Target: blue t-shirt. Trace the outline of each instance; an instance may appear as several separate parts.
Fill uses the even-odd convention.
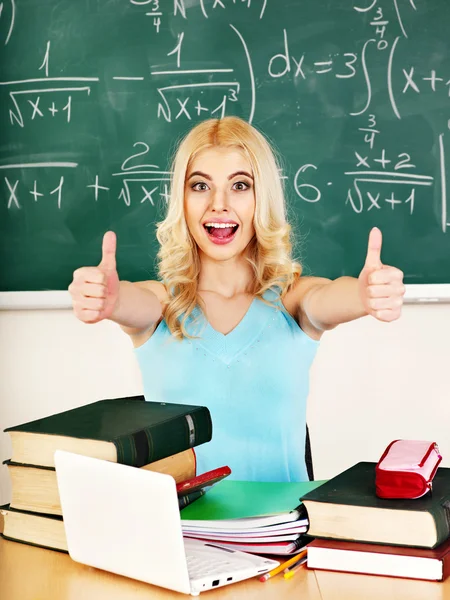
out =
[[[212,441],[195,448],[198,474],[227,464],[232,470],[231,479],[254,481],[308,481],[305,460],[306,404],[309,388],[309,372],[318,344],[306,335],[283,306],[276,292],[270,291],[263,296],[271,305],[256,297],[239,324],[229,333],[225,335],[213,329],[200,310],[196,309],[188,319],[188,332],[200,336],[196,339],[174,340],[163,319],[149,340],[136,351],[142,375],[145,398],[150,401],[208,406],[211,413],[213,426]]]

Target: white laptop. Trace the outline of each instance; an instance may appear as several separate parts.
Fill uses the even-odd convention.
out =
[[[74,561],[187,594],[197,595],[201,592],[263,574],[277,566],[280,562],[241,552],[233,551],[212,543],[183,538],[175,481],[171,476],[58,450],[55,454],[55,465],[69,553]]]

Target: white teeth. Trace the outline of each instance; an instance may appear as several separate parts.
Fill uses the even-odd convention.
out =
[[[205,223],[204,225],[205,227],[224,228],[232,228],[237,227],[237,224],[227,223],[216,223],[213,222],[209,223]]]

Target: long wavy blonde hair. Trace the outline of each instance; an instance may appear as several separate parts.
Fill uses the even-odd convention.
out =
[[[205,120],[194,127],[180,143],[173,162],[170,196],[166,218],[157,226],[157,237],[160,244],[159,257],[159,274],[168,292],[168,300],[164,314],[166,323],[174,338],[191,337],[186,330],[186,320],[196,306],[203,306],[198,290],[198,281],[200,270],[200,260],[197,246],[187,226],[184,211],[185,180],[191,163],[198,154],[208,148],[223,147],[240,150],[250,162],[254,177],[255,199],[254,229],[256,234],[246,249],[246,259],[252,267],[254,276],[249,292],[260,297],[270,288],[278,287],[282,296],[301,273],[301,266],[291,258],[291,229],[286,220],[285,200],[278,167],[273,151],[264,136],[246,121],[236,117],[226,118]]]

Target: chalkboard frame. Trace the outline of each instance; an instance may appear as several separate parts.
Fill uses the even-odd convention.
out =
[[[189,14],[190,30],[185,16],[175,9],[161,29],[169,33],[166,44],[151,46],[148,28],[130,5],[125,17],[131,38],[123,41],[117,53],[117,18],[103,19],[109,13],[95,12],[88,27],[75,26],[79,16],[70,0],[55,3],[61,12],[85,52],[71,52],[66,39],[59,46],[45,14],[22,12],[21,26],[4,49],[6,59],[3,85],[22,85],[33,74],[53,81],[55,75],[104,83],[90,93],[91,121],[85,118],[88,97],[82,96],[70,138],[61,134],[61,126],[35,123],[32,136],[18,136],[26,149],[31,142],[34,154],[45,156],[49,146],[57,159],[62,150],[75,161],[23,163],[14,145],[3,147],[2,170],[26,166],[23,185],[33,184],[33,168],[74,168],[76,158],[79,171],[45,180],[48,187],[23,189],[33,208],[26,215],[10,185],[20,185],[5,179],[7,206],[16,230],[4,219],[10,240],[5,236],[5,271],[9,268],[10,280],[1,288],[19,293],[0,292],[5,307],[70,307],[70,300],[46,291],[38,295],[27,290],[66,290],[72,270],[82,264],[95,264],[100,233],[111,227],[123,242],[121,276],[132,281],[154,277],[156,245],[148,240],[148,226],[136,236],[136,223],[144,223],[143,212],[153,205],[148,190],[129,212],[130,193],[124,178],[149,149],[162,169],[175,140],[191,125],[181,114],[179,125],[171,129],[169,145],[165,123],[152,119],[143,98],[158,106],[158,118],[165,113],[158,94],[163,90],[210,84],[238,86],[242,92],[236,100],[236,86],[228,97],[230,110],[261,128],[282,155],[282,177],[286,181],[290,218],[299,247],[294,249],[307,274],[335,277],[359,273],[371,226],[383,228],[385,261],[403,269],[408,286],[406,301],[432,302],[449,301],[448,260],[450,247],[446,247],[446,183],[444,129],[450,127],[447,117],[447,100],[424,87],[422,107],[411,77],[428,74],[429,62],[422,62],[423,47],[431,51],[428,31],[433,23],[434,38],[446,33],[440,7],[417,15],[415,5],[401,16],[392,6],[386,13],[389,29],[373,29],[373,3],[362,8],[336,1],[324,21],[313,0],[303,3],[297,19],[292,13],[294,2],[268,3],[264,21],[262,7],[235,7],[202,17],[199,5]],[[393,177],[392,172],[372,171],[375,162],[385,167],[385,145],[389,150],[393,170],[415,168],[417,153],[424,159],[416,168],[426,175],[407,172],[425,187],[436,181],[432,194],[416,204],[415,223],[402,213],[390,212],[401,200],[385,193],[381,200],[392,205],[386,218],[379,216],[375,187],[366,190],[368,203],[364,204],[358,183],[395,184],[390,180],[375,181],[367,174]],[[204,54],[195,52],[199,35],[214,51],[207,57],[227,72],[236,72],[232,82],[214,76],[212,81],[191,81],[183,76],[204,71]],[[96,140],[108,140],[108,161],[96,161],[98,147],[86,143],[95,130]],[[113,204],[105,193],[97,203],[98,189],[108,192],[112,176],[117,184],[110,196],[125,201]],[[147,71],[145,47],[165,71]],[[115,68],[133,64],[139,77],[118,75]],[[134,84],[116,83],[122,79],[145,80],[145,92],[135,91]],[[61,204],[63,182],[77,202]],[[407,215],[412,215],[415,196],[403,199]],[[55,205],[50,220],[40,207]],[[31,234],[29,224],[35,218],[39,235]],[[103,23],[102,45],[93,44]],[[274,47],[259,43],[262,37],[274,39]],[[9,119],[16,127],[24,119],[14,116]],[[122,114],[133,114],[132,129]],[[34,269],[28,263],[29,256],[38,257]],[[37,197],[54,195],[46,205]],[[31,61],[23,61],[22,48],[26,49]],[[429,117],[411,121],[411,117],[425,114]],[[170,172],[161,170],[165,182]],[[112,120],[98,118],[109,113]],[[116,145],[107,136],[114,133]],[[396,72],[401,78],[394,87]],[[179,43],[177,56],[172,46]],[[148,132],[140,124],[149,123]]]

